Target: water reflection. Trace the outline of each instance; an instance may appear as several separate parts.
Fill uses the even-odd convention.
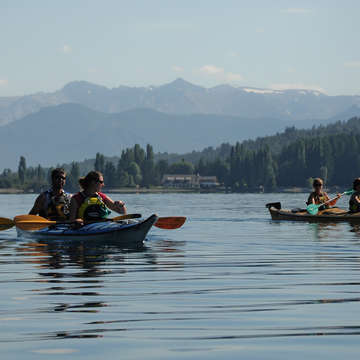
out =
[[[360,224],[350,224],[350,232],[354,233],[355,236],[359,238],[360,238]]]
[[[357,223],[339,222],[330,223],[311,223],[307,225],[311,228],[315,239],[319,240],[340,239],[344,239],[344,231],[350,233],[353,237],[354,235],[358,238],[360,238],[360,224]]]
[[[191,195],[187,199],[186,210],[192,217],[187,226],[177,232],[165,232],[155,229],[143,247],[133,249],[114,245],[14,242],[0,243],[0,262],[2,269],[2,284],[6,290],[1,300],[0,323],[3,327],[0,342],[4,350],[7,341],[13,341],[12,348],[21,347],[25,350],[19,359],[30,358],[29,352],[48,354],[66,350],[74,352],[73,359],[109,357],[122,351],[122,357],[136,359],[141,357],[174,359],[197,358],[251,358],[266,359],[271,352],[279,359],[287,359],[290,352],[295,359],[306,357],[349,358],[349,347],[357,357],[360,323],[355,315],[360,303],[359,277],[360,265],[360,251],[357,227],[345,223],[333,224],[311,224],[299,222],[272,222],[263,210],[264,198],[245,195],[220,196],[216,199]],[[184,204],[184,198],[175,197],[172,210]],[[167,202],[152,196],[151,207]],[[242,205],[246,196],[252,205],[244,209]],[[251,353],[250,347],[263,353]],[[170,213],[169,208],[161,209],[163,213]],[[214,209],[213,203],[220,204]]]
[[[124,262],[126,258],[126,254],[133,253],[144,253],[149,249],[143,244],[129,245],[125,246],[97,243],[93,241],[85,242],[74,242],[52,241],[50,242],[33,242],[25,243],[21,246],[17,247],[17,251],[30,258],[27,260],[32,263],[37,264],[39,268],[62,269],[71,265],[75,265],[80,268],[86,270],[86,272],[82,272],[81,276],[85,277],[87,272],[89,277],[98,276],[101,274],[97,271],[108,259]]]
[[[33,281],[41,286],[30,291],[44,296],[62,296],[83,298],[94,297],[103,297],[103,290],[106,282],[110,279],[106,276],[122,276],[135,271],[143,271],[148,265],[153,272],[165,267],[168,271],[171,267],[179,268],[185,264],[180,259],[184,256],[181,248],[185,242],[176,242],[160,238],[152,240],[156,247],[156,252],[145,244],[124,245],[98,243],[94,240],[87,242],[65,242],[61,241],[39,242],[31,242],[23,243],[16,247],[16,252],[24,258],[24,262],[31,264],[35,269],[40,270]],[[74,304],[61,302],[47,311],[66,312],[96,312],[109,305],[103,301],[89,301]],[[166,261],[160,259],[159,254],[165,253]],[[52,285],[44,288],[44,284]]]

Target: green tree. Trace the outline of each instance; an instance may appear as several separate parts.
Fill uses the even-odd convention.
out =
[[[79,190],[79,185],[78,181],[80,176],[80,167],[78,162],[72,162],[71,165],[70,170],[67,174],[67,178],[65,187],[66,189],[67,190],[71,192],[75,192]]]
[[[115,166],[112,161],[107,161],[105,164],[105,169],[104,173],[105,181],[106,186],[113,187],[115,187],[117,184],[118,183],[117,178],[117,172]]]
[[[134,148],[133,149],[133,157],[134,157],[133,161],[134,161],[138,164],[141,169],[143,165],[144,160],[145,162],[145,157],[146,159],[148,155],[149,154],[145,155],[145,151],[141,148],[139,144],[135,144]]]
[[[154,155],[152,146],[148,144],[146,150],[146,155],[145,159],[142,164],[142,185],[146,187],[150,187],[150,185],[154,184],[155,180],[155,170]]]
[[[130,177],[129,186],[133,186],[132,182],[133,183],[136,185],[142,184],[141,183],[142,179],[142,175],[141,170],[138,164],[134,161],[130,163],[128,171]]]
[[[24,156],[21,156],[20,159],[18,167],[18,175],[20,182],[21,185],[24,185],[25,181],[26,171],[26,160]]]
[[[185,162],[183,159],[181,162],[178,162],[173,164],[169,166],[169,174],[185,174],[183,175],[193,174],[194,172],[194,168],[193,164],[189,162]]]
[[[97,152],[95,161],[94,166],[95,171],[100,171],[98,172],[104,173],[105,165],[105,159],[103,154],[98,153]]]
[[[157,179],[157,183],[160,184],[163,177],[169,170],[169,165],[167,160],[162,159],[157,162],[155,166],[155,171]]]

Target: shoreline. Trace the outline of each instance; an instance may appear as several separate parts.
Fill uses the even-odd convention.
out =
[[[224,187],[212,188],[167,188],[163,187],[141,188],[140,187],[134,188],[104,188],[104,193],[115,194],[155,194],[182,193],[196,193],[209,194],[222,193],[220,194],[233,193],[231,194],[240,193],[256,194],[263,193],[309,193],[314,190],[310,188],[302,187],[294,187],[296,186],[288,188],[279,188],[269,192],[257,189],[253,189],[248,191],[232,191]],[[39,194],[39,192],[31,191],[25,191],[21,189],[13,188],[0,188],[0,194]],[[339,186],[331,186],[323,190],[329,193],[336,193],[341,191]]]
[[[223,187],[220,188],[210,189],[178,188],[171,188],[155,187],[150,189],[146,188],[114,188],[104,189],[104,193],[115,194],[164,194],[175,193],[182,194],[192,193],[213,194],[218,193],[222,194],[231,193],[250,193],[254,194],[265,193],[308,193],[312,191],[311,189],[298,187],[276,189],[270,192],[256,191],[254,188],[254,191],[248,191],[240,192],[232,191]],[[0,194],[37,194],[40,192],[30,191],[25,191],[20,189],[12,188],[0,188]],[[331,192],[336,192],[335,187],[330,189],[326,189],[326,191]]]

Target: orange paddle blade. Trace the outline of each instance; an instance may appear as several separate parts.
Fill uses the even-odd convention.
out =
[[[12,219],[0,217],[0,231],[6,230],[14,226],[15,224],[13,220]]]
[[[329,206],[335,206],[336,203],[338,199],[337,197],[336,199],[334,199],[329,202],[328,203]]]
[[[16,226],[21,229],[24,230],[30,231],[35,230],[39,230],[54,224],[56,224],[56,221],[47,221],[49,220],[42,221],[20,220],[15,222]]]
[[[26,215],[19,215],[14,217],[15,224],[18,221],[47,221],[49,220],[45,218],[40,216],[34,215],[24,214]]]
[[[185,223],[186,219],[186,217],[182,217],[176,216],[178,217],[160,217],[156,222],[154,225],[157,227],[164,229],[175,229],[179,228]]]

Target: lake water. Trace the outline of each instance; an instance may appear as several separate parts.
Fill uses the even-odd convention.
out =
[[[348,224],[316,224],[272,221],[264,205],[268,202],[281,201],[284,208],[304,207],[305,194],[135,194],[131,195],[112,195],[112,199],[121,199],[126,202],[130,213],[139,212],[146,216],[154,212],[160,216],[185,215],[188,219],[181,229],[173,230],[152,229],[143,247],[131,248],[95,246],[90,243],[63,245],[59,243],[46,245],[17,239],[15,229],[0,232],[0,270],[1,274],[0,321],[0,349],[1,359],[138,359],[328,359],[358,359],[360,324],[359,316],[360,294],[360,229]],[[0,195],[0,216],[11,217],[28,212],[36,195]],[[345,206],[348,198],[339,200]]]

